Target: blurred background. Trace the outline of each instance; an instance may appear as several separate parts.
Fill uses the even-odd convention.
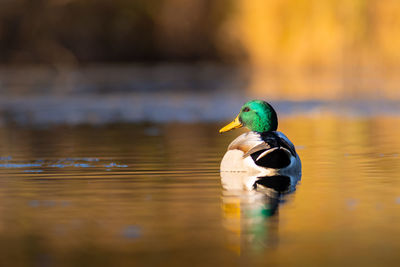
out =
[[[273,100],[342,100],[358,98],[369,100],[374,99],[400,99],[399,79],[400,63],[400,4],[397,0],[372,1],[368,0],[306,0],[302,1],[262,0],[190,0],[115,0],[1,0],[0,5],[0,91],[2,95],[97,93],[108,94],[140,92],[168,91],[185,92],[189,91],[202,92],[220,90]]]

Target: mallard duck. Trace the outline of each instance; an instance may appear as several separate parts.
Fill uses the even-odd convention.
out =
[[[292,142],[281,132],[277,131],[278,123],[277,114],[271,105],[265,101],[257,100],[252,100],[243,105],[238,115],[231,123],[220,129],[220,133],[226,132],[241,127],[247,127],[250,131],[239,136],[231,142],[221,162],[220,170],[221,170],[222,183],[228,187],[237,189],[241,187],[250,190],[254,188],[261,177],[280,175],[285,175],[299,179],[301,175],[301,161]],[[241,180],[233,181],[230,178],[232,173],[237,173],[239,172],[245,174]]]

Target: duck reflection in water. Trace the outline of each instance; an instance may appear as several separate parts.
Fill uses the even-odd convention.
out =
[[[274,247],[278,241],[278,235],[279,218],[278,213],[279,205],[284,202],[286,195],[295,191],[296,185],[301,177],[279,175],[259,177],[248,177],[244,172],[221,172],[221,176],[223,183],[223,187],[222,206],[224,226],[228,233],[227,247],[239,254],[246,250],[262,252],[264,248]],[[241,180],[250,178],[256,180],[251,191],[238,190],[236,186]]]

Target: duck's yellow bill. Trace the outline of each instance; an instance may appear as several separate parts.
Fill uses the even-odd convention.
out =
[[[239,128],[243,126],[244,125],[240,122],[239,118],[239,114],[234,120],[235,121],[233,121],[219,130],[220,133],[226,132],[236,128]]]

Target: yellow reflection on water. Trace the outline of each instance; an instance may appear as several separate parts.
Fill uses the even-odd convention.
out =
[[[384,254],[386,263],[394,263],[399,259],[393,251],[400,248],[400,244],[394,235],[400,234],[400,227],[394,221],[400,220],[400,140],[400,118],[386,116],[366,117],[339,117],[334,114],[325,113],[312,116],[298,116],[281,119],[280,128],[296,145],[303,164],[303,173],[302,180],[294,193],[287,196],[285,202],[280,205],[279,213],[270,216],[259,217],[249,216],[249,211],[257,209],[257,204],[248,202],[244,205],[244,196],[223,199],[223,215],[226,231],[232,235],[228,247],[240,253],[250,253],[253,258],[255,252],[261,248],[270,262],[300,266],[309,263],[322,264],[328,262],[333,265],[345,262],[353,264],[363,263],[369,265],[373,255],[367,255],[366,251],[377,250],[375,255]],[[258,226],[266,230],[269,228],[277,230],[254,232],[250,230]],[[254,242],[256,236],[258,242]]]
[[[286,195],[274,214],[267,213],[274,205],[239,195],[225,195],[220,184],[219,163],[228,145],[241,131],[218,134],[221,124],[118,125],[107,127],[87,126],[40,129],[0,127],[0,161],[0,232],[1,262],[8,266],[14,263],[25,265],[32,262],[40,263],[43,257],[56,265],[91,265],[100,263],[123,265],[189,265],[194,262],[209,263],[226,266],[279,264],[296,266],[362,264],[370,265],[393,264],[399,261],[400,209],[400,118],[390,116],[354,117],[323,112],[310,115],[281,116],[279,127],[294,143],[302,161],[303,176],[295,192]],[[99,159],[90,163],[93,167],[51,167],[54,162],[67,157],[78,158],[89,157]],[[6,164],[22,164],[35,162],[41,158],[44,164],[34,168],[43,172],[23,172],[30,167],[10,168]],[[120,164],[126,164],[125,168],[107,167],[111,161]]]

